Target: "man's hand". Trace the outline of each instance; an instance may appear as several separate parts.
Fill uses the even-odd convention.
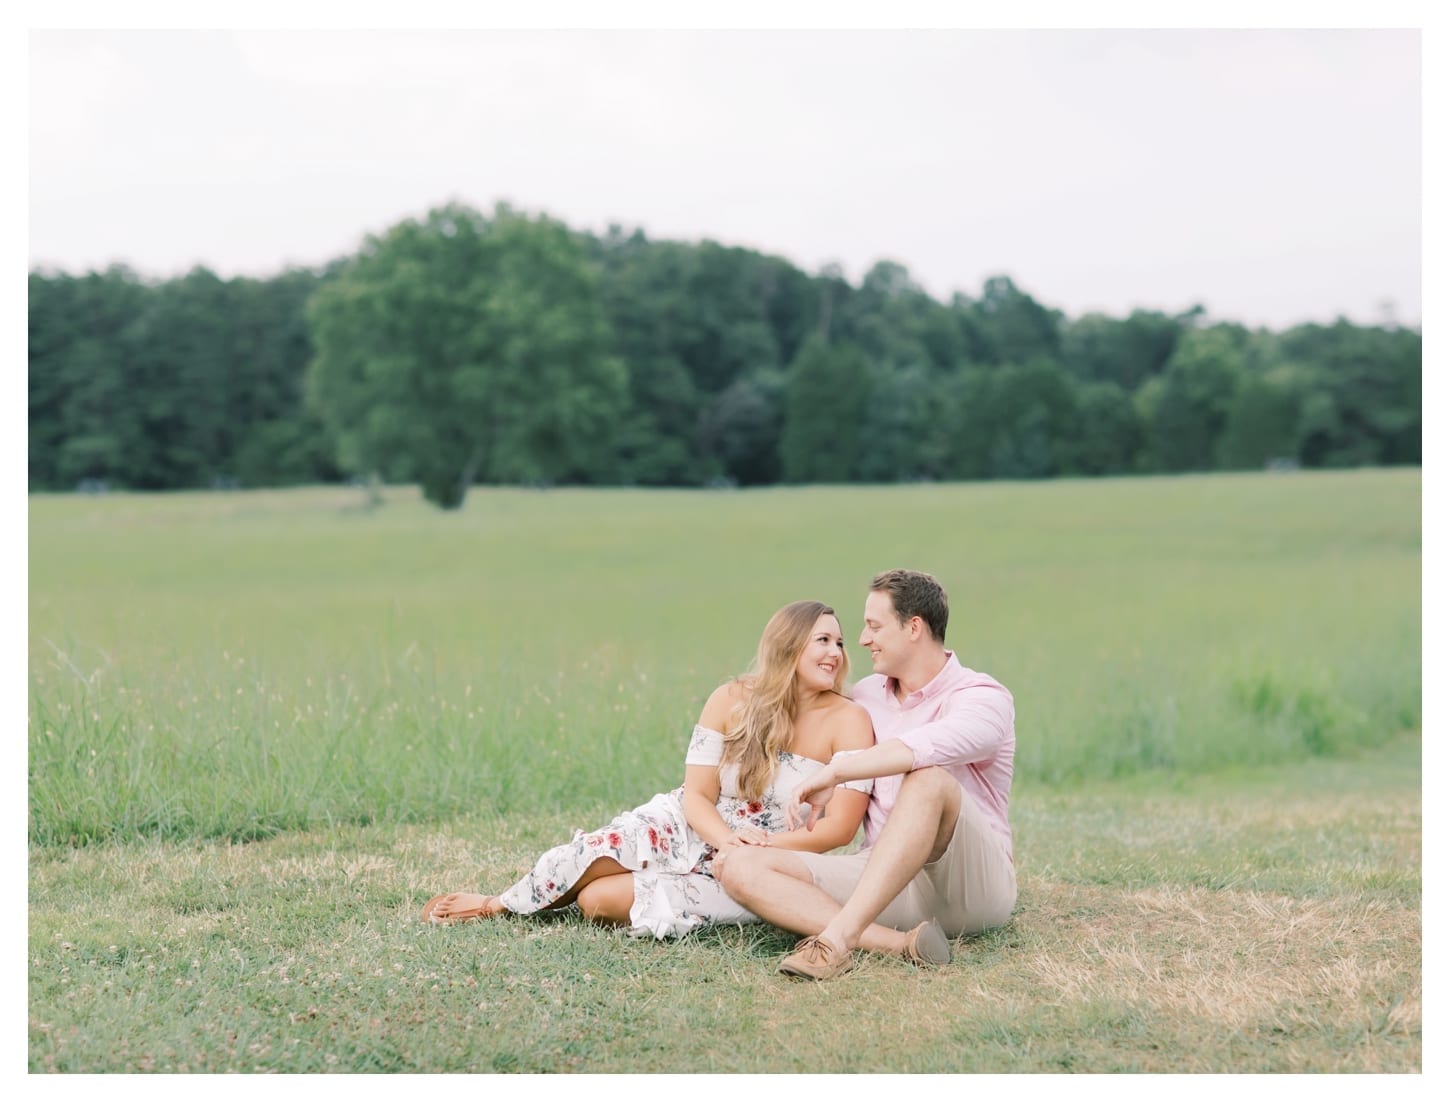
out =
[[[824,814],[826,806],[833,797],[836,781],[828,766],[812,775],[796,789],[792,802],[786,806],[787,823],[793,830],[804,824],[808,832],[812,830],[816,821]],[[801,816],[800,805],[806,805],[806,814]]]

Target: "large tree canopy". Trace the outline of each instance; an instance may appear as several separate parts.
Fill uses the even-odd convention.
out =
[[[627,391],[624,367],[608,355],[608,334],[584,246],[566,227],[545,217],[529,218],[500,204],[490,218],[462,205],[448,205],[369,240],[359,255],[317,293],[309,312],[316,348],[308,394],[336,435],[344,468],[419,482],[426,497],[444,508],[458,507],[475,479],[522,482],[609,481],[614,451],[610,439]]]
[[[1414,330],[1337,322],[1274,332],[1209,319],[1203,309],[1068,319],[1001,275],[986,279],[979,296],[934,300],[899,262],[880,260],[854,288],[835,264],[808,275],[783,258],[713,242],[656,241],[616,225],[599,237],[498,206],[489,215],[455,204],[394,227],[320,271],[289,271],[269,280],[223,279],[203,269],[156,283],[120,267],[83,277],[32,271],[29,282],[29,477],[32,490],[259,486],[336,480],[344,473],[419,484],[432,501],[456,507],[472,484],[608,483],[672,486],[1053,476],[1421,461],[1421,335]]]

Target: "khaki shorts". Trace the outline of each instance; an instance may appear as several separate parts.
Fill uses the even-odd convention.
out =
[[[1017,898],[1015,870],[1004,840],[993,830],[973,800],[964,793],[957,822],[948,849],[939,859],[926,865],[876,918],[877,923],[904,931],[935,917],[949,937],[975,933],[1008,922]],[[803,852],[792,854],[806,864],[816,885],[843,905],[856,886],[872,853],[868,848],[853,854],[819,854]]]

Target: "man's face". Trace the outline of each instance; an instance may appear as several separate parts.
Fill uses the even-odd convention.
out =
[[[909,627],[900,623],[890,595],[872,590],[867,597],[864,616],[865,624],[859,640],[860,644],[869,650],[874,672],[890,677],[898,676],[910,654],[911,638]]]

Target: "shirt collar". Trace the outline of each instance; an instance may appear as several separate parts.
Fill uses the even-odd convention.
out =
[[[902,698],[896,696],[897,679],[888,677],[884,679],[883,687],[887,695],[894,699],[899,699],[903,708],[934,697],[946,691],[955,679],[957,674],[962,668],[953,651],[947,650],[946,660],[942,668],[935,677],[920,689]]]

